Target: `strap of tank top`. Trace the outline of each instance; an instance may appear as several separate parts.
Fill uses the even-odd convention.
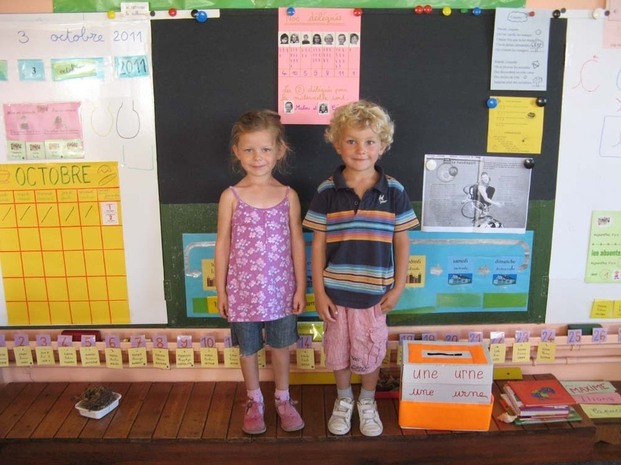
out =
[[[233,186],[229,186],[229,187],[238,201],[242,201],[241,200],[239,196],[238,193]]]

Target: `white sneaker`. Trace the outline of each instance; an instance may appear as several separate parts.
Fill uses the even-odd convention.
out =
[[[328,430],[335,435],[343,435],[349,433],[351,426],[351,421],[354,404],[354,400],[350,398],[340,398],[335,401],[331,417],[328,422]]]
[[[378,436],[382,434],[383,430],[383,425],[379,417],[376,403],[374,399],[360,399],[357,404],[360,422],[360,432],[365,436]]]

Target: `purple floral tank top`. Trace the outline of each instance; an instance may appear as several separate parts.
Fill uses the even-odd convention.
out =
[[[231,188],[237,200],[237,206],[232,216],[231,246],[227,279],[227,290],[230,322],[255,322],[276,320],[292,313],[293,296],[295,289],[295,280],[291,250],[289,218],[288,186],[284,199],[275,206],[268,208],[257,208],[249,205],[240,199],[235,189]]]

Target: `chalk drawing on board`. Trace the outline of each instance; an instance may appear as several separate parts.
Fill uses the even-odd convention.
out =
[[[615,116],[605,116],[602,128],[599,151],[601,157],[621,157],[621,117]]]
[[[112,103],[108,100],[107,104],[98,105],[90,101],[85,102],[85,107],[90,107],[90,125],[94,134],[102,138],[108,137],[112,131],[115,122],[115,118],[111,108]]]
[[[131,102],[131,110],[128,105],[124,108],[126,102],[122,102],[117,112],[116,119],[116,131],[120,138],[127,139],[132,139],[137,137],[140,131],[140,114],[136,111],[134,99]]]
[[[579,78],[578,83],[573,86],[573,89],[580,88],[588,92],[594,92],[599,89],[600,85],[594,82],[597,78],[598,74],[596,69],[593,67],[598,64],[599,57],[595,55],[590,59],[585,61],[581,66],[579,72]]]

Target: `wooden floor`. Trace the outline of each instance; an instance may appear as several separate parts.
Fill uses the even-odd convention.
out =
[[[587,418],[580,422],[520,427],[492,420],[489,432],[462,432],[403,430],[398,426],[397,399],[378,399],[378,405],[384,425],[384,434],[377,438],[368,438],[360,435],[355,414],[351,433],[343,437],[331,436],[325,426],[335,398],[335,387],[331,385],[291,386],[292,397],[298,401],[306,426],[301,432],[285,433],[279,428],[274,405],[268,401],[266,412],[267,432],[258,436],[249,436],[240,431],[246,394],[243,384],[235,382],[113,383],[108,385],[123,395],[119,407],[103,418],[96,420],[81,416],[74,407],[77,397],[88,385],[84,383],[13,383],[0,386],[0,464],[117,465],[220,464],[278,465],[303,464],[341,465],[356,464],[501,464],[536,464],[596,460],[596,426]],[[267,400],[272,397],[273,385],[265,382],[262,387]],[[500,413],[501,406],[495,405],[493,417]],[[494,385],[494,392],[499,395],[499,385]]]

